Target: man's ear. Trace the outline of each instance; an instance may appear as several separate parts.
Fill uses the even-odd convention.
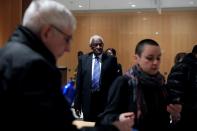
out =
[[[45,43],[47,42],[49,37],[50,37],[50,33],[52,32],[50,32],[52,28],[48,25],[44,26],[43,26],[40,32],[40,36],[42,41]]]
[[[137,60],[138,56],[136,54],[133,56],[134,60]]]
[[[136,64],[138,61],[139,57],[136,53],[133,57]]]

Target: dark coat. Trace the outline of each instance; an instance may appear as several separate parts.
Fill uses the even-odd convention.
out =
[[[117,59],[114,57],[103,54],[101,60],[102,65],[101,70],[100,91],[96,92],[97,93],[92,93],[92,89],[91,85],[92,81],[91,79],[92,75],[92,63],[93,53],[90,53],[79,57],[78,68],[76,84],[77,93],[74,104],[75,109],[82,109],[84,117],[84,120],[91,121],[95,121],[98,114],[102,112],[103,112],[107,99],[108,91],[111,84],[117,76]]]
[[[0,50],[0,116],[1,124],[0,128],[8,130],[10,129],[21,130],[49,130],[70,131],[77,130],[75,126],[71,125],[74,118],[67,102],[63,96],[61,89],[61,75],[59,71],[56,67],[56,62],[54,57],[51,52],[47,49],[37,36],[33,34],[30,30],[24,27],[20,26],[14,33],[5,47]],[[98,129],[103,130],[107,129],[108,130],[115,128],[110,126],[110,128],[106,127],[98,127]],[[95,127],[94,130],[98,130]]]
[[[169,122],[169,118],[168,114],[166,110],[165,96],[163,94],[163,88],[156,84],[152,85],[146,84],[142,84],[140,80],[136,83],[138,83],[136,88],[135,86],[136,80],[140,78],[133,76],[133,78],[132,79],[127,76],[128,75],[124,75],[119,77],[113,82],[109,92],[108,103],[106,107],[104,112],[99,115],[99,120],[98,118],[97,124],[107,124],[111,123],[111,122],[119,119],[119,115],[122,113],[129,112],[134,112],[135,114],[136,119],[134,127],[138,129],[140,131],[167,131]],[[139,99],[144,100],[141,111],[142,110],[146,110],[145,114],[144,112],[138,119],[137,112],[137,104],[136,104]],[[137,90],[141,89],[141,97],[138,96]]]
[[[168,103],[178,102],[183,104],[183,106],[181,114],[180,129],[186,130],[190,129],[195,130],[197,130],[196,124],[197,112],[197,58],[191,53],[190,53],[184,57],[183,61],[175,65],[172,69],[168,77],[167,84],[168,89],[169,87],[170,95],[170,102]],[[175,101],[175,100],[179,100],[180,101]]]

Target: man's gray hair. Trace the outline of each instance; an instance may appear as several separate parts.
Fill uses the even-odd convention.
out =
[[[92,41],[95,39],[100,39],[104,44],[103,38],[101,36],[97,35],[92,35],[94,36],[91,36],[89,41],[89,45],[91,45]]]
[[[76,22],[75,18],[71,12],[63,5],[55,1],[51,0],[33,0],[30,5],[25,12],[22,23],[22,25],[28,28],[35,33],[38,34],[44,25],[52,25],[57,27],[61,29],[62,28],[71,28],[73,31],[76,27]]]

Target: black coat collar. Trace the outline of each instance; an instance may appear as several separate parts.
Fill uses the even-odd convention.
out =
[[[51,64],[56,65],[56,60],[54,56],[47,48],[37,35],[35,35],[32,31],[27,28],[23,26],[19,26],[13,34],[11,38],[9,40],[10,43],[13,44],[16,42],[20,44],[23,44],[28,46],[33,50],[41,55],[51,63]]]

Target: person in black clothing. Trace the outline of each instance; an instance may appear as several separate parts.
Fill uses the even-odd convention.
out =
[[[169,122],[169,115],[166,109],[167,104],[166,103],[167,92],[164,87],[165,82],[163,75],[160,74],[159,69],[160,62],[161,56],[161,51],[158,43],[151,39],[144,39],[137,44],[135,51],[136,64],[131,67],[123,76],[118,77],[112,85],[109,92],[108,100],[108,104],[104,112],[100,114],[100,118],[97,122],[97,124],[107,124],[112,121],[119,120],[126,118],[125,112],[134,112],[136,120],[134,126],[137,130],[142,131],[167,131]]]
[[[77,71],[78,70],[76,66],[74,73],[74,76],[71,80],[75,82],[76,85],[77,72]],[[82,51],[78,51],[77,54],[77,61],[78,61],[80,56],[84,55],[84,52]]]
[[[61,88],[61,74],[56,66],[56,62],[59,57],[63,55],[64,52],[70,50],[72,35],[76,25],[75,19],[70,11],[62,5],[52,0],[35,0],[30,4],[25,13],[22,23],[11,36],[4,48],[0,49],[0,118],[1,124],[0,129],[3,130],[30,130],[47,130],[70,131],[78,130],[72,123],[74,119],[68,103],[64,98]],[[106,126],[101,126],[82,130],[104,130],[108,131],[109,130],[113,131],[118,129],[123,130],[129,130],[132,125],[132,121],[131,119],[124,122],[116,122]]]
[[[197,114],[197,46],[196,44],[193,48],[192,52],[187,54],[182,61],[178,63],[172,68],[167,80],[167,84],[166,85],[169,91],[170,96],[169,99],[169,104],[167,110],[172,114],[173,118],[174,121],[178,122],[175,129],[174,130],[180,131],[178,130],[197,130],[196,122]],[[176,109],[171,106],[174,105],[178,107]]]
[[[187,53],[183,52],[180,52],[176,54],[174,61],[175,64],[182,61],[185,56]]]
[[[182,106],[174,101],[177,99],[174,99],[174,100],[170,102],[171,96],[170,94],[169,96],[169,106],[168,104],[167,109],[170,114],[170,120],[169,129],[172,131],[174,131],[178,129],[177,126],[178,128],[180,117],[181,117],[180,114],[182,107]],[[187,53],[183,52],[178,52],[180,53],[177,53],[174,59],[174,65],[172,66],[176,66],[175,65],[180,63],[183,60]]]
[[[78,51],[77,54],[78,57],[84,54],[83,51]]]
[[[116,57],[116,50],[113,48],[108,48],[105,52],[106,54],[111,55],[115,57]],[[123,74],[122,69],[122,65],[119,63],[118,63],[117,68],[117,72],[120,76],[121,75]]]

